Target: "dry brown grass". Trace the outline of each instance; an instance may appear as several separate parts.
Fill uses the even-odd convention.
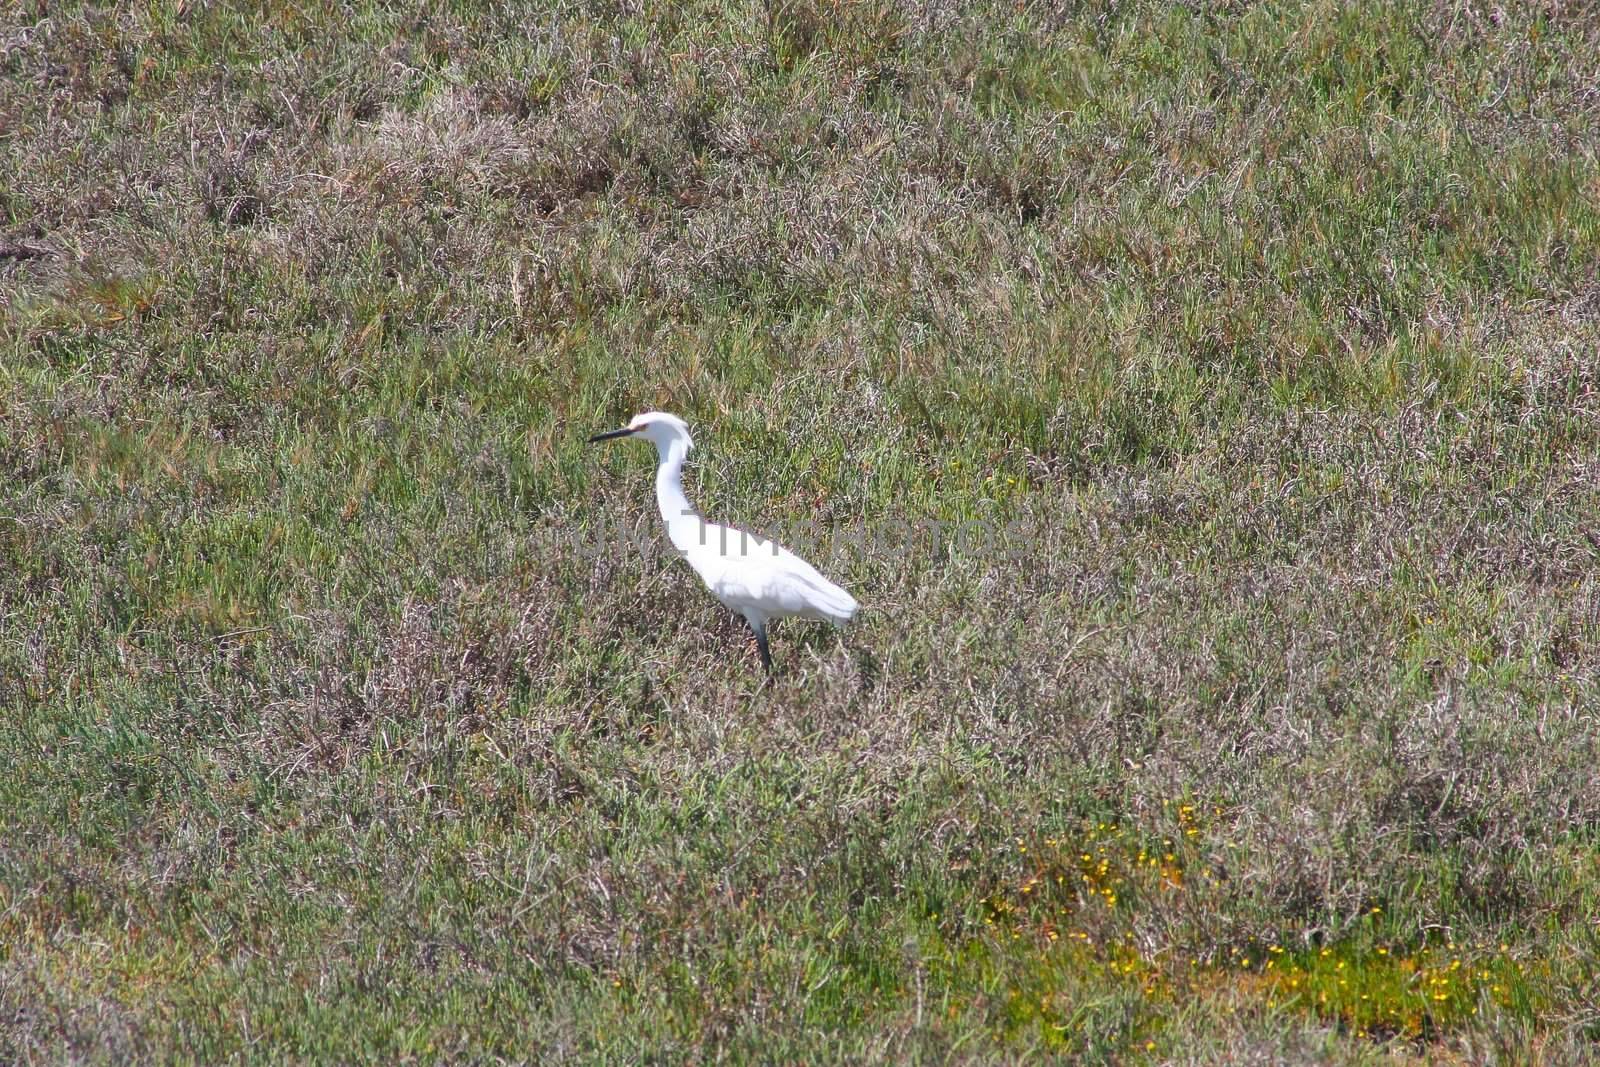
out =
[[[479,11],[11,7],[0,39],[0,653],[0,1060],[601,1060],[1581,1063],[1594,1036],[1600,638],[1595,99],[1600,22],[1574,4],[1507,13],[1453,5],[919,5],[778,1],[758,5]],[[777,634],[781,679],[765,689],[739,628],[662,552],[584,550],[602,530],[654,521],[643,455],[585,451],[584,434],[649,406],[680,410],[697,428],[693,495],[711,515],[763,529],[812,522],[819,556],[867,605],[844,639],[796,625]],[[1264,945],[1336,959],[1401,1021],[1371,1029],[1359,1009],[1273,993]],[[862,530],[974,520],[1033,529],[1012,551],[886,549]],[[1034,887],[1042,855],[1100,827],[1128,882]],[[1398,986],[1394,960],[1453,953],[1484,980],[1442,1007]]]

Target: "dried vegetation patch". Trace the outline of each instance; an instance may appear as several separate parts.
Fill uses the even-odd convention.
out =
[[[754,4],[314,9],[285,5],[12,6],[0,21],[0,966],[0,1060],[1018,1061],[1048,1055],[1109,1062],[1584,1062],[1596,1035],[1600,702],[1600,177],[1595,142],[1600,21],[1580,4],[1490,11],[1463,4],[918,4],[776,0]],[[698,429],[692,493],[710,514],[763,530],[809,523],[817,555],[867,606],[844,637],[795,625],[776,634],[784,676],[765,689],[740,631],[654,540],[646,457],[584,448],[586,433],[650,406],[677,409]]]

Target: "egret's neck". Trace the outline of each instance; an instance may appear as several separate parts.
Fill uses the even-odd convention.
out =
[[[656,480],[656,490],[660,512],[673,544],[682,551],[698,539],[701,521],[685,496],[682,486],[682,470],[687,452],[687,443],[676,439],[661,449]]]

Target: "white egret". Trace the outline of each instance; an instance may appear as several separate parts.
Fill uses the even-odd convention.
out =
[[[766,627],[769,620],[794,616],[841,625],[851,620],[859,608],[856,600],[805,561],[773,542],[738,529],[705,522],[692,508],[683,491],[681,477],[684,461],[693,444],[686,422],[672,413],[649,412],[635,416],[626,427],[589,437],[591,443],[630,436],[642,438],[654,444],[658,453],[656,492],[660,512],[672,544],[698,574],[715,597],[746,620],[754,634],[763,665],[770,674],[772,666]]]

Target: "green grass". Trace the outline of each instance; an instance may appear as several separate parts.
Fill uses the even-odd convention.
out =
[[[1104,1062],[1585,1062],[1598,1037],[1600,836],[1600,369],[1600,173],[1593,132],[1600,19],[1575,4],[1503,11],[1453,5],[718,3],[344,8],[188,3],[0,8],[0,1059],[68,1061]],[[697,432],[689,494],[712,517],[762,529],[831,531],[810,552],[865,605],[846,634],[786,623],[773,640],[783,673],[767,687],[742,630],[659,545],[645,449],[586,447],[586,435],[656,406],[682,413]],[[1019,535],[989,546],[903,533],[978,522]]]

